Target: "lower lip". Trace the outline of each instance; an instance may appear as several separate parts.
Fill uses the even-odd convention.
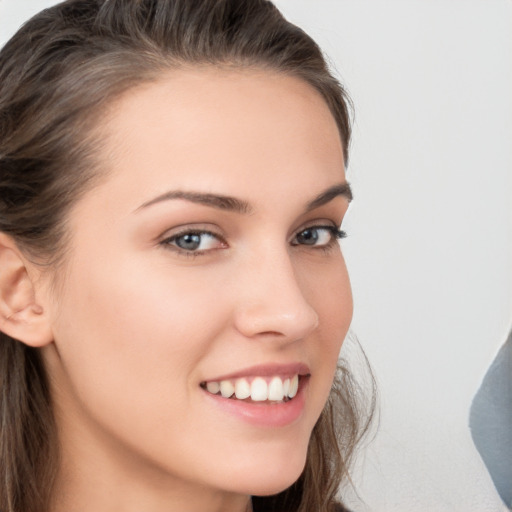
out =
[[[292,399],[286,402],[280,403],[258,402],[252,403],[234,399],[225,398],[219,395],[214,395],[203,390],[207,398],[216,406],[228,414],[231,414],[253,425],[263,427],[284,427],[290,425],[298,420],[301,416],[303,412],[305,404],[305,391],[309,378],[301,377],[299,388],[296,396]]]

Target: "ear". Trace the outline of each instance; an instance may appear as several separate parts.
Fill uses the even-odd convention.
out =
[[[53,342],[53,336],[47,312],[36,299],[35,279],[36,275],[35,271],[24,257],[14,241],[4,233],[0,233],[0,331],[15,339],[33,347],[41,347]]]

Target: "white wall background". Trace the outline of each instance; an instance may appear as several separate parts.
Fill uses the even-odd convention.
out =
[[[351,504],[354,512],[499,512],[506,511],[470,438],[468,418],[471,401],[491,361],[505,339],[512,320],[512,4],[511,0],[276,0],[287,17],[310,33],[329,55],[356,106],[355,134],[349,174],[356,196],[346,227],[350,235],[344,246],[352,277],[356,307],[353,327],[373,365],[379,385],[381,417],[378,433],[361,458],[354,478],[361,501],[352,495]],[[0,0],[0,45],[31,15],[56,1],[46,0]]]

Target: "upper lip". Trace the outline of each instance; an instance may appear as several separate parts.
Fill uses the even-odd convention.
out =
[[[209,382],[213,381],[218,382],[225,380],[233,380],[239,378],[256,376],[267,377],[274,376],[291,377],[295,375],[307,375],[311,372],[309,368],[306,364],[298,362],[282,364],[264,364],[256,365],[235,371],[224,375],[206,379],[204,382]]]

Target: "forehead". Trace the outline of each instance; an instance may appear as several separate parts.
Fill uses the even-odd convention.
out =
[[[104,158],[114,176],[121,172],[123,182],[134,181],[137,189],[150,195],[162,192],[161,186],[176,186],[197,190],[198,185],[205,191],[239,195],[241,183],[250,191],[257,192],[262,184],[272,182],[273,188],[289,189],[291,183],[299,178],[315,188],[323,188],[344,179],[343,149],[336,123],[325,101],[310,85],[294,77],[279,73],[253,69],[233,70],[205,67],[168,72],[156,81],[130,91],[115,103],[103,127],[107,137]]]

